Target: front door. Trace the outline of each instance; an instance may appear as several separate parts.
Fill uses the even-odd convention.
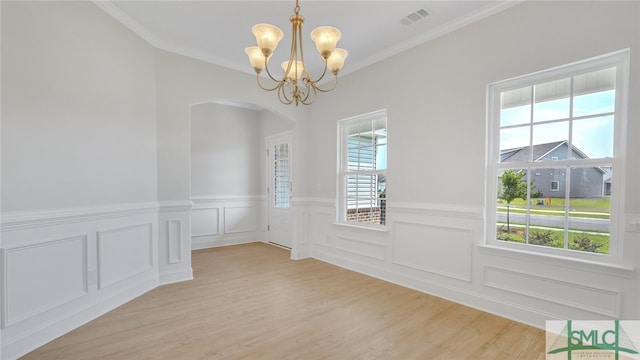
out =
[[[273,136],[267,137],[267,198],[268,204],[267,208],[268,214],[267,219],[268,241],[288,248],[292,248],[290,199],[292,195],[291,170],[291,135],[289,132]]]

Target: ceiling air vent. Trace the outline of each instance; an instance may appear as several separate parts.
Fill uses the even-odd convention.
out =
[[[428,16],[430,14],[424,9],[420,9],[415,12],[408,15],[400,20],[403,25],[409,25],[418,21]]]

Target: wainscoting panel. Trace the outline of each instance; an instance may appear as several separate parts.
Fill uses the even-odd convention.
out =
[[[2,328],[7,327],[24,320],[43,313],[60,305],[79,298],[87,293],[87,237],[83,235],[74,237],[42,242],[32,245],[3,249],[3,305]]]
[[[219,227],[220,221],[219,217],[220,211],[218,208],[204,208],[200,209],[196,209],[192,210],[191,218],[192,220],[192,236],[197,237],[197,236],[220,235],[220,229]]]
[[[160,284],[168,284],[193,279],[193,272],[191,266],[191,219],[190,217],[193,205],[190,199],[185,201],[175,201],[161,202],[158,215],[158,235],[159,281]]]
[[[265,198],[261,196],[224,197],[212,196],[195,196],[192,198],[193,208],[191,212],[191,249],[198,249],[260,241],[266,239]]]
[[[337,250],[360,256],[376,260],[383,261],[385,260],[385,246],[357,238],[353,238],[337,235],[335,241],[335,246]]]
[[[311,250],[310,246],[313,240],[310,237],[309,229],[313,220],[312,214],[307,206],[301,204],[293,198],[290,203],[293,217],[292,235],[291,259],[296,260],[302,259],[310,257]]]
[[[14,213],[3,213],[1,218],[2,244],[2,359],[15,359],[158,286],[159,282],[159,266],[167,261],[158,257],[158,202],[147,203],[115,204],[87,208],[53,209]]]
[[[584,310],[607,317],[620,318],[622,293],[618,290],[610,290],[578,284],[511,270],[487,266],[484,272],[484,285],[489,287],[506,291],[520,295],[574,308],[578,310]]]
[[[167,221],[168,249],[168,264],[174,264],[182,262],[182,250],[183,246],[182,225],[182,219],[171,219]]]
[[[392,263],[413,269],[445,276],[460,280],[471,281],[471,274],[472,264],[471,259],[473,239],[472,231],[468,229],[423,224],[395,221],[393,229]]]
[[[98,268],[98,288],[101,289],[108,286],[151,269],[153,265],[152,250],[152,224],[149,223],[104,231],[99,231],[97,235]]]
[[[326,211],[319,210],[314,213],[314,217],[312,219],[313,225],[313,229],[312,233],[315,245],[327,247],[332,247],[332,241],[331,226],[334,221],[335,223],[335,217],[333,213]]]
[[[224,207],[224,221],[225,233],[227,234],[256,231],[258,222],[258,208],[255,206],[237,206],[233,207]]]

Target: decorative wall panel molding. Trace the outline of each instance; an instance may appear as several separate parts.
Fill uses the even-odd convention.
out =
[[[392,260],[393,264],[469,282],[471,282],[473,232],[469,229],[397,221],[393,223]]]
[[[332,225],[335,221],[335,215],[331,212],[320,210],[316,210],[312,218],[313,228],[311,234],[314,244],[319,246],[330,247],[332,246],[332,235],[331,231]]]
[[[385,260],[385,246],[380,244],[372,243],[372,242],[356,238],[342,236],[338,235],[335,240],[335,246],[337,250],[350,253],[358,256],[362,256],[376,260],[383,261]]]
[[[98,283],[98,288],[101,289],[113,284],[151,269],[153,265],[152,223],[143,224],[101,231],[97,232]]]
[[[259,215],[258,206],[230,206],[224,208],[224,230],[225,234],[256,231],[258,228]]]
[[[181,218],[178,212],[159,212],[158,202],[144,202],[140,203],[28,211],[19,213],[2,213],[2,297],[2,357],[10,359],[20,357],[30,351],[144,293],[157,286],[160,278],[159,267],[167,267],[166,245],[163,241],[163,256],[159,258],[158,235],[158,217]],[[179,279],[184,281],[190,273],[190,264],[180,264],[186,274]]]
[[[266,196],[260,195],[236,196],[225,196],[203,195],[195,195],[190,198],[194,205],[194,208],[197,208],[202,205],[207,206],[207,204],[216,203],[229,203],[233,202],[235,203],[242,202],[246,203],[266,201]]]
[[[387,201],[387,211],[405,214],[412,214],[424,216],[454,218],[462,219],[479,220],[483,220],[483,208],[464,206],[457,206],[446,204],[431,204],[413,203],[397,202]]]
[[[182,249],[183,245],[182,228],[182,219],[171,219],[166,222],[167,224],[168,248],[168,263],[173,264],[182,262]]]
[[[189,280],[193,279],[193,272],[191,266],[191,252],[192,248],[191,227],[191,206],[189,210],[177,211],[161,211],[158,215],[158,244],[157,251],[158,255],[159,281],[160,285]]]
[[[159,212],[179,212],[188,211],[192,209],[194,204],[189,200],[176,200],[174,201],[161,201],[159,204]]]
[[[259,241],[266,240],[266,196],[222,196],[202,195],[192,197],[193,207],[191,214],[191,249],[200,249]]]
[[[191,233],[192,237],[215,235],[220,235],[220,212],[219,208],[194,208],[191,213],[192,226]]]
[[[87,235],[81,235],[50,241],[45,241],[35,244],[2,249],[3,277],[2,282],[3,286],[2,327],[5,328],[32,317],[41,314],[58,306],[84,296],[87,292]]]
[[[524,296],[573,308],[582,311],[588,311],[592,313],[612,318],[620,318],[621,313],[621,291],[598,288],[531,274],[496,267],[484,266],[484,286],[509,292]]]
[[[68,208],[39,210],[33,211],[9,212],[3,212],[0,221],[2,231],[9,231],[39,227],[68,224],[70,223],[91,221],[121,217],[125,217],[145,214],[158,213],[158,202],[146,202],[144,203],[118,204],[101,206]]]

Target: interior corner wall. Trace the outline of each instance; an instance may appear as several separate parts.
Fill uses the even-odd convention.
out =
[[[295,123],[307,116],[307,110],[303,108],[289,107],[277,103],[273,93],[263,91],[256,86],[254,76],[161,50],[157,50],[157,102],[159,151],[158,158],[159,197],[161,201],[183,200],[191,197],[189,160],[191,153],[190,111],[193,105],[219,101],[249,103],[272,112]]]
[[[209,200],[193,197],[191,191],[190,167],[191,147],[191,125],[190,116],[192,106],[209,102],[220,103],[240,103],[251,104],[263,109],[261,112],[272,112],[273,116],[288,121],[293,134],[294,148],[305,147],[306,127],[304,123],[309,111],[303,107],[288,107],[278,103],[274,93],[262,91],[255,83],[255,75],[250,75],[161,50],[157,50],[156,60],[157,68],[158,160],[158,183],[160,204],[189,201],[193,201],[193,211],[184,211],[180,214],[184,224],[202,222],[203,218],[194,220],[191,215],[198,216],[198,209],[224,206],[220,204],[205,204]],[[199,228],[195,236],[210,236],[209,240],[193,242],[195,247],[207,247],[217,245],[213,239],[218,236],[222,228],[218,225],[214,227]],[[294,158],[293,182],[305,178],[303,158]],[[205,219],[220,219],[220,212],[215,215],[212,210],[210,214],[202,215]],[[254,202],[257,198],[231,199],[241,201],[241,206],[247,206],[246,201]],[[263,213],[258,215],[258,227],[265,228]],[[243,221],[240,230],[254,230]],[[261,208],[264,209],[264,199],[260,193]],[[179,247],[184,245],[174,244],[167,247]],[[261,123],[265,119],[272,118],[268,116],[260,119]],[[189,233],[187,238],[191,238],[193,234]]]
[[[267,214],[266,193],[266,158],[265,153],[267,136],[291,130],[294,123],[269,110],[257,110],[214,103],[204,103],[192,107],[191,116],[191,199],[193,206],[191,213],[191,249],[197,249],[259,241],[266,241],[266,218]]]
[[[156,94],[155,49],[90,2],[61,2],[1,1],[2,68],[1,180],[2,212],[2,248],[0,252],[2,266],[1,355],[2,359],[14,359],[110,310],[158,285],[158,235]]]
[[[233,106],[211,103],[204,103],[192,107],[191,116],[191,199],[194,205],[191,214],[191,239],[192,249],[259,241],[264,239],[264,190],[260,185],[263,181],[264,173],[260,171],[263,167],[264,159],[261,141],[260,111]]]
[[[611,1],[548,2],[526,1],[344,77],[335,91],[324,95],[323,100],[332,106],[314,106],[310,113],[307,162],[314,165],[308,169],[308,235],[313,257],[543,328],[545,319],[634,319],[640,316],[640,285],[637,281],[640,204],[640,148],[636,140],[640,135],[640,25],[640,3]],[[485,183],[486,89],[488,84],[620,50],[627,48],[631,51],[630,85],[627,134],[626,183],[623,237],[625,264],[621,267],[611,267],[532,255],[493,251],[485,247]],[[335,224],[336,194],[337,120],[381,109],[388,109],[387,232],[347,228]]]
[[[212,103],[206,103],[192,107],[191,118],[191,195],[219,197],[224,196],[258,196],[261,192],[259,186],[261,175],[258,171],[261,163],[259,112],[254,110]]]

